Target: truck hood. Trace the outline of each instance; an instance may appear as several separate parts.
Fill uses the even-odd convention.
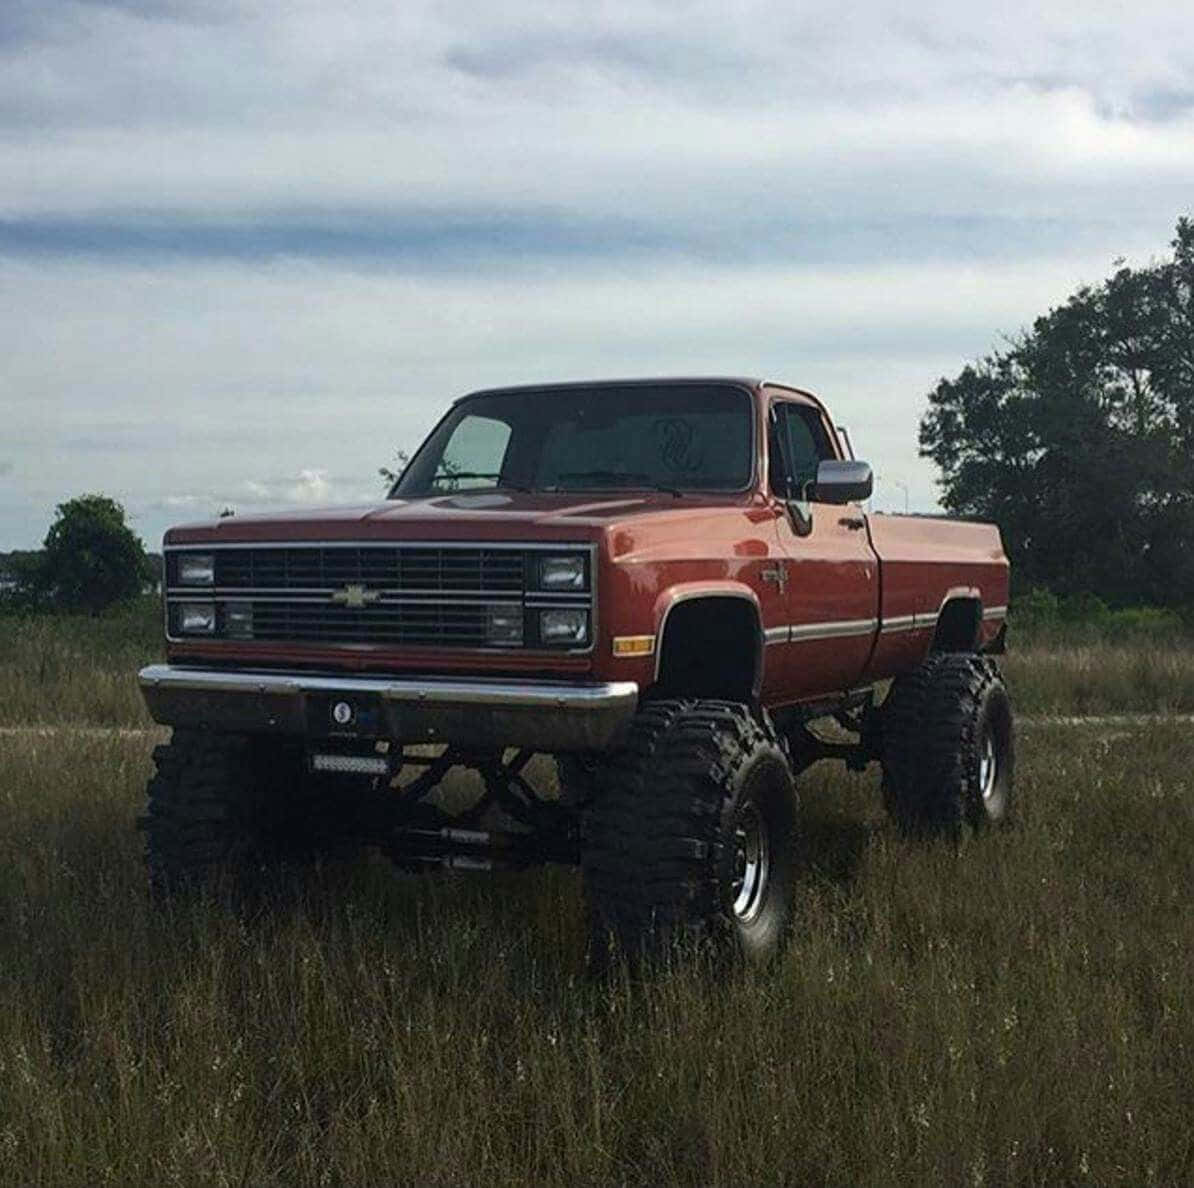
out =
[[[266,515],[237,516],[169,528],[164,539],[167,545],[217,543],[359,540],[395,541],[408,540],[514,539],[523,536],[546,540],[573,540],[590,538],[616,522],[643,515],[666,517],[726,505],[726,496],[686,495],[678,498],[666,493],[600,496],[593,493],[488,492],[447,495],[413,500],[392,500],[376,505],[299,509]]]

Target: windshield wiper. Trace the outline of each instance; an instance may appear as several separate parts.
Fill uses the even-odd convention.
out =
[[[528,494],[532,490],[529,486],[517,484],[503,479],[500,473],[491,472],[457,471],[450,474],[438,475],[431,480],[432,484],[449,483],[461,479],[490,479],[494,480],[495,487],[503,487]]]
[[[614,483],[623,482],[670,494],[678,498],[683,494],[680,489],[658,482],[645,472],[630,472],[605,469],[594,469],[579,471],[562,472],[557,476],[560,481],[575,480],[580,481],[591,480],[600,483]],[[562,489],[557,486],[549,489]]]

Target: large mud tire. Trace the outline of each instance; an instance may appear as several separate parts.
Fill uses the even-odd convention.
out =
[[[156,772],[147,785],[148,808],[139,823],[146,836],[145,860],[152,890],[159,891],[245,883],[266,870],[344,851],[349,797],[338,799],[329,783],[307,773],[301,747],[277,741],[203,731],[175,729],[171,742],[154,748]]]
[[[651,702],[637,715],[624,742],[602,772],[597,791],[582,818],[582,873],[589,907],[594,960],[602,966],[616,950],[631,959],[665,956],[676,944],[762,964],[777,955],[789,933],[793,909],[797,797],[787,756],[769,720],[736,703],[677,700]]]
[[[929,656],[916,670],[894,681],[883,712],[883,792],[889,809],[902,831],[913,836],[943,836],[958,840],[963,834],[1008,822],[1012,813],[1014,777],[1014,732],[1010,699],[997,666],[992,658],[968,653],[940,653]]]

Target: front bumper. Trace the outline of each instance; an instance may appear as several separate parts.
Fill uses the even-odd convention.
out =
[[[344,677],[308,673],[227,671],[152,664],[138,674],[143,696],[155,721],[167,725],[250,733],[271,733],[322,737],[379,737],[403,743],[444,743],[462,747],[523,747],[546,752],[604,749],[638,707],[638,685],[633,682],[581,683],[442,678]],[[331,706],[343,700],[353,709],[353,724],[343,729],[331,718]]]

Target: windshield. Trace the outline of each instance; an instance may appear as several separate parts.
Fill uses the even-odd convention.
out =
[[[462,400],[428,438],[391,492],[391,497],[418,497],[453,492],[503,488],[540,491],[654,489],[674,492],[743,490],[749,483],[752,469],[752,403],[746,390],[711,384],[609,385],[498,393]]]

